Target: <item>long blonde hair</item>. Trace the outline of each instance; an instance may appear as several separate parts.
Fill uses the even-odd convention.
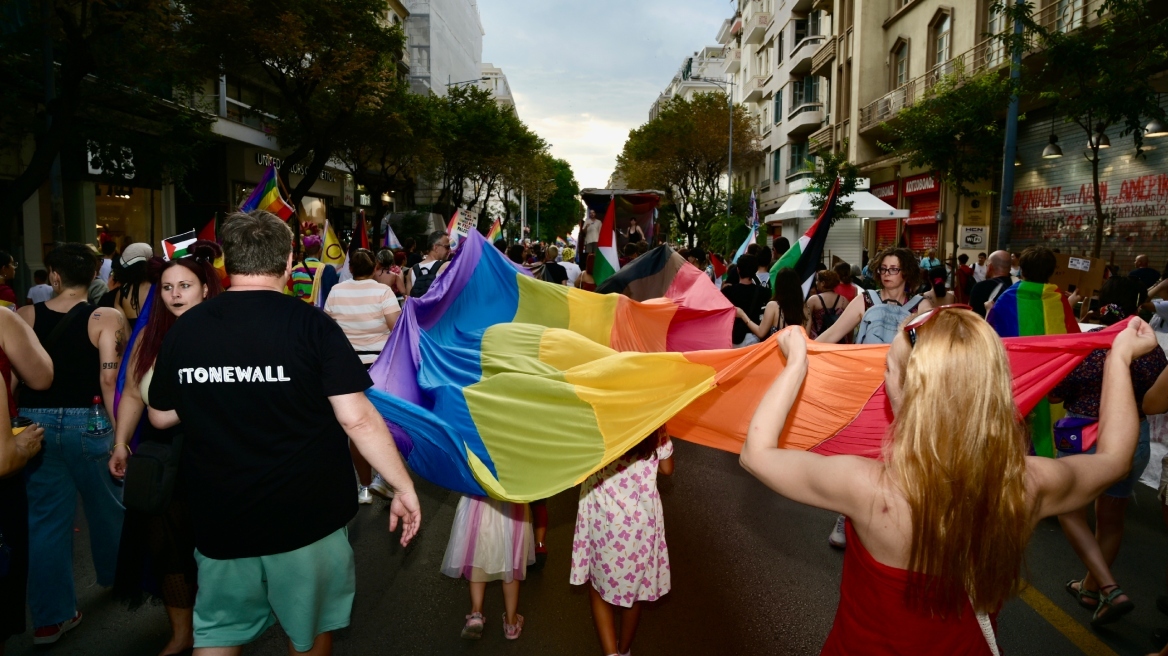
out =
[[[1013,401],[1010,369],[1003,344],[986,322],[969,310],[945,310],[917,330],[918,339],[903,370],[902,401],[892,427],[893,437],[885,453],[889,474],[904,495],[911,510],[912,536],[909,570],[915,574],[909,601],[929,613],[947,618],[959,615],[968,597],[977,611],[993,611],[1018,591],[1031,526],[1025,488],[1025,445],[1023,429]]]

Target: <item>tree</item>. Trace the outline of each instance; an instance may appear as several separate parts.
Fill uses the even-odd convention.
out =
[[[924,99],[900,111],[893,122],[883,124],[895,139],[891,144],[880,144],[883,148],[900,156],[911,166],[929,168],[961,198],[980,195],[969,186],[994,175],[1001,159],[1003,132],[1001,117],[1008,103],[1011,91],[1011,81],[991,71],[970,77],[959,70],[941,77],[927,92]],[[957,243],[958,209],[953,220],[953,241]]]
[[[540,202],[538,232],[533,231],[532,239],[551,243],[557,237],[565,237],[572,229],[578,225],[584,212],[583,204],[579,199],[580,189],[570,165],[567,161],[549,156],[545,156],[551,173],[549,177],[555,181],[542,187],[552,190],[547,199]],[[529,225],[533,224],[529,213]]]
[[[396,63],[404,45],[404,31],[384,20],[386,7],[381,0],[199,0],[186,6],[190,32],[206,61],[216,62],[221,73],[253,80],[272,89],[271,101],[256,109],[274,117],[272,128],[281,146],[292,150],[281,162],[280,177],[286,184],[293,167],[309,160],[303,178],[290,192],[290,201],[297,206],[339,148],[356,115],[363,109],[378,106],[401,82],[396,76]]]
[[[1095,211],[1093,257],[1100,256],[1105,220],[1099,182],[1099,150],[1106,131],[1113,126],[1122,126],[1121,136],[1131,135],[1138,156],[1142,148],[1144,123],[1150,116],[1164,120],[1164,114],[1150,81],[1168,66],[1168,24],[1163,5],[1153,0],[1105,0],[1093,15],[1100,20],[1097,25],[1067,29],[1059,23],[1048,26],[1035,20],[1032,4],[999,3],[998,9],[1024,25],[1020,43],[1011,33],[1002,37],[1010,48],[1033,46],[1043,51],[1036,70],[1028,71],[1024,82],[1040,100],[1056,103],[1056,111],[1086,134],[1092,170],[1092,193]]]
[[[192,165],[199,146],[210,135],[208,118],[189,108],[200,78],[183,28],[181,6],[168,0],[126,0],[118,3],[81,0],[33,0],[6,3],[0,58],[0,149],[15,153],[17,161],[31,136],[31,155],[22,161],[23,169],[0,196],[0,234],[11,234],[11,220],[22,203],[46,182],[55,168],[52,209],[54,238],[65,240],[58,157],[66,146],[95,151],[104,171],[115,176],[143,170],[159,171],[164,182],[178,182]]]
[[[808,188],[810,192],[813,209],[817,214],[822,211],[827,199],[827,195],[838,178],[840,182],[840,188],[837,196],[836,209],[832,222],[850,215],[854,203],[843,200],[857,191],[858,168],[847,159],[848,142],[845,138],[838,152],[828,152],[818,156],[818,164],[809,162],[807,169],[813,173]]]
[[[763,160],[757,121],[744,107],[734,106],[731,115],[725,93],[698,93],[691,100],[680,96],[665,103],[656,117],[631,132],[617,161],[618,171],[631,188],[656,188],[666,193],[666,210],[672,213],[677,226],[691,246],[696,244],[699,234],[710,221],[724,219],[726,197],[720,182],[728,170],[729,131],[732,115],[733,133],[733,165],[745,169],[755,167]]]

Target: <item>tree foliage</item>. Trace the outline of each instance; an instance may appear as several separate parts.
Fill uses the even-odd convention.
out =
[[[843,199],[856,192],[859,175],[858,167],[847,159],[848,141],[844,140],[839,151],[819,154],[818,163],[809,164],[809,170],[813,173],[808,186],[813,208],[817,214],[822,211],[827,199],[827,195],[837,179],[841,182],[836,203],[836,211],[833,221],[850,215],[853,203]]]
[[[700,234],[710,222],[725,217],[726,192],[722,187],[722,179],[728,172],[731,116],[725,93],[698,93],[691,100],[680,96],[665,103],[656,117],[631,132],[617,160],[617,168],[630,187],[658,189],[666,193],[665,209],[673,215],[673,223],[691,245],[696,244]],[[733,164],[736,169],[749,169],[758,165],[763,159],[757,121],[744,107],[735,105],[733,109]]]
[[[1093,257],[1100,255],[1105,219],[1099,187],[1099,144],[1091,137],[1114,126],[1122,126],[1121,136],[1131,135],[1137,155],[1143,144],[1143,125],[1151,117],[1165,119],[1152,83],[1153,78],[1168,67],[1168,23],[1164,3],[1153,0],[1105,0],[1092,17],[1098,23],[1077,29],[1060,29],[1060,24],[1037,21],[1032,4],[999,3],[997,8],[1024,26],[1022,37],[1006,34],[1002,38],[1008,48],[1039,49],[1042,55],[1032,58],[1039,63],[1023,71],[1023,90],[1041,101],[1054,103],[1056,112],[1084,132],[1089,142],[1088,156],[1092,165],[1092,181],[1095,210]]]
[[[580,189],[570,165],[564,160],[547,156],[546,164],[551,174],[548,178],[554,180],[551,184],[543,185],[543,189],[552,189],[546,200],[541,200],[538,233],[529,209],[528,225],[532,227],[532,239],[552,243],[556,237],[565,237],[579,223],[584,212],[584,205],[579,199]]]

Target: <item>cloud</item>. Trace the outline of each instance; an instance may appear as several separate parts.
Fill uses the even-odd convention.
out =
[[[686,0],[598,0],[588,4],[555,0],[479,0],[478,4],[486,34],[483,40],[483,60],[500,67],[508,77],[520,118],[549,143],[553,154],[570,162],[581,187],[604,187],[629,131],[645,122],[652,104],[680,67],[684,58],[708,45],[716,45],[714,37],[723,20],[734,12],[730,2]]]

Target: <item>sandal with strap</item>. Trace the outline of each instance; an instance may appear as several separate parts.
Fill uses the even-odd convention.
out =
[[[1134,609],[1134,603],[1129,599],[1122,602],[1116,602],[1115,599],[1120,596],[1125,596],[1123,590],[1116,584],[1100,587],[1100,602],[1091,620],[1091,626],[1096,627],[1115,622]],[[1111,592],[1103,592],[1108,588]]]
[[[1081,580],[1073,580],[1069,581],[1064,585],[1067,592],[1077,599],[1080,606],[1088,610],[1095,611],[1099,607],[1100,595],[1098,591],[1088,590],[1084,588],[1085,578]],[[1090,601],[1094,603],[1088,603]]]

